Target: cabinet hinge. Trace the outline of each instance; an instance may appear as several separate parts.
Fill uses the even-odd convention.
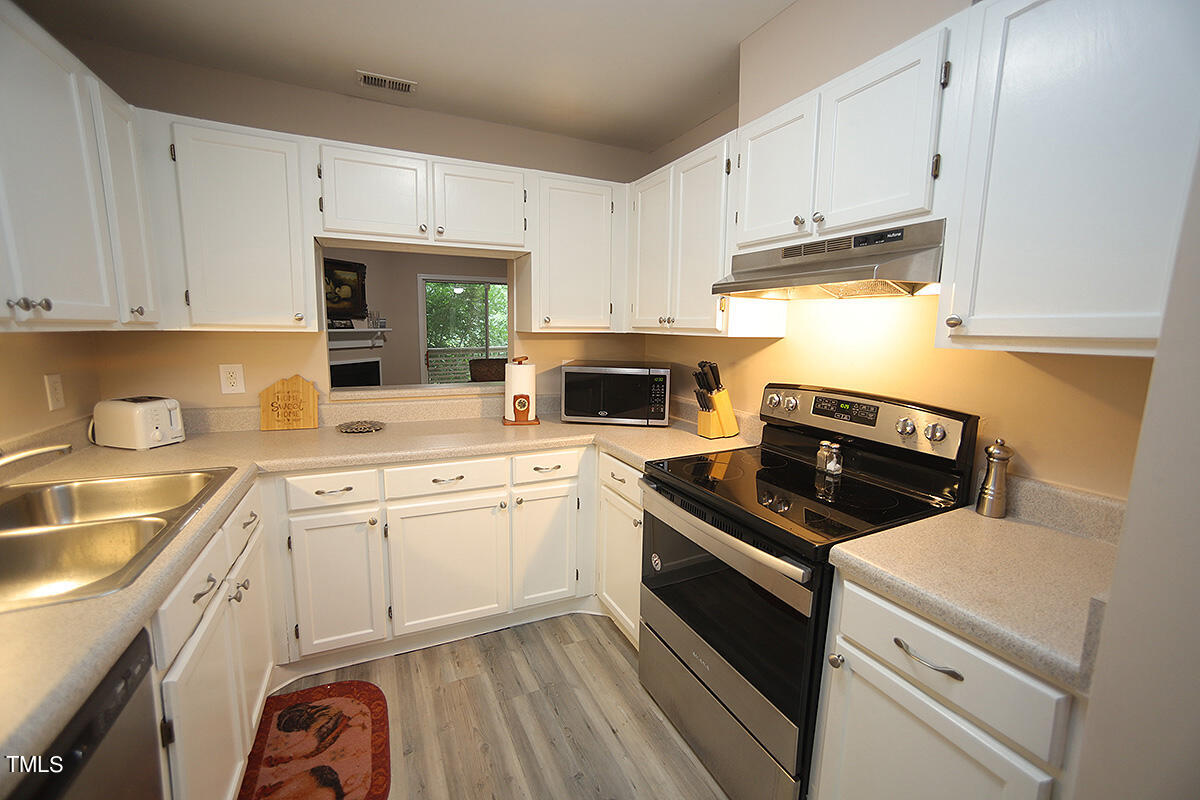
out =
[[[527,231],[528,227],[528,222],[527,218],[523,218],[523,229]]]
[[[940,84],[941,88],[945,88],[949,85],[951,70],[951,62],[947,59],[943,65],[941,73]]]
[[[610,302],[610,315],[615,312],[614,311],[613,303]]]
[[[190,290],[185,290],[185,305],[190,306]]]
[[[577,568],[575,571],[575,580],[578,582],[580,579],[580,572]]]
[[[577,510],[581,509],[581,499],[579,498],[577,498]]]
[[[727,158],[725,161],[725,174],[731,174],[731,159]]]
[[[292,537],[289,535],[287,538],[287,548],[290,552],[293,548],[292,547]]]
[[[389,604],[387,611],[387,615],[389,619],[393,619],[393,607]]]
[[[299,639],[300,637],[299,627],[298,624],[294,626],[294,638]]]
[[[941,158],[940,153],[933,157],[931,168],[931,174],[932,178],[937,179],[940,174],[940,168]]]
[[[728,309],[728,297],[722,296],[719,301],[719,311],[724,312]]]
[[[611,201],[613,202],[610,202],[610,214],[615,214],[615,201]]]
[[[322,170],[322,165],[318,162],[316,169],[318,178],[320,179],[323,177]]]
[[[389,524],[385,522],[384,526],[383,527],[383,536],[385,539],[388,538],[389,528]]]
[[[528,199],[528,194],[527,189],[523,189],[523,202],[527,203]]]
[[[319,211],[323,212],[323,197],[319,197],[318,200]]]
[[[160,723],[160,740],[163,747],[170,745],[175,741],[175,735],[173,721],[163,718]]]
[[[176,150],[175,145],[173,142],[169,147],[169,151],[170,157],[173,162],[177,160],[176,155]]]
[[[741,169],[741,155],[742,154],[738,153],[737,158],[737,168]]]
[[[735,210],[735,225],[738,221],[739,217],[739,212]]]

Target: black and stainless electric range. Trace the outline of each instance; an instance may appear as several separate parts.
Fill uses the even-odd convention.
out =
[[[644,518],[639,672],[642,683],[733,800],[790,800],[806,797],[833,574],[828,552],[835,544],[967,504],[978,421],[976,416],[889,398],[810,386],[773,383],[765,387],[760,415],[765,424],[761,446],[648,462],[643,481]]]

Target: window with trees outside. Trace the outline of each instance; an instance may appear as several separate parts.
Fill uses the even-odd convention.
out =
[[[503,360],[507,358],[508,340],[508,284],[484,279],[460,278],[422,275],[418,292],[424,297],[421,322],[422,378],[424,383],[452,383],[472,381],[472,361],[476,361],[475,380],[503,380]],[[481,360],[493,359],[489,364]]]

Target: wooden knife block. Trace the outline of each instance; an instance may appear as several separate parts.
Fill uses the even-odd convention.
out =
[[[740,434],[727,389],[720,389],[711,395],[714,411],[698,411],[698,433],[701,437],[712,439],[733,437]]]

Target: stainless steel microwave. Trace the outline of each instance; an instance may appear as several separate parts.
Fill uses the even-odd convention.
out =
[[[561,419],[565,422],[577,422],[651,426],[667,426],[669,422],[670,372],[668,365],[593,361],[572,361],[562,366]]]

